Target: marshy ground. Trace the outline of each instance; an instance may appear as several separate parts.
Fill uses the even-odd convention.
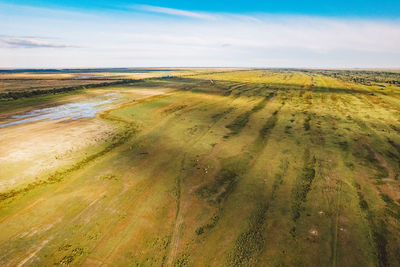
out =
[[[233,70],[212,70],[190,71],[174,71],[176,77],[164,79],[148,77],[123,84],[8,100],[0,102],[0,266],[45,266],[54,265],[115,266],[400,266],[400,74],[395,72],[357,71]],[[119,98],[96,110],[94,116],[73,120],[69,116],[1,127],[16,114],[24,114],[40,109],[90,101],[97,97],[106,97],[111,95]]]

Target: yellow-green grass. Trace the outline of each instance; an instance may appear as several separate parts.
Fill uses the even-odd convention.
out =
[[[79,167],[65,168],[58,175],[42,177],[42,182],[5,197],[0,203],[0,265],[28,264],[40,266],[58,264],[84,265],[149,266],[173,265],[210,266],[398,266],[400,262],[400,195],[399,190],[400,128],[398,87],[386,84],[385,90],[379,90],[379,86],[360,84],[350,80],[336,78],[319,71],[258,70],[237,70],[193,75],[164,80],[154,79],[111,89],[127,91],[134,89],[170,89],[169,93],[127,103],[101,114],[102,119],[116,125],[120,134],[99,147],[92,158],[79,160]]]

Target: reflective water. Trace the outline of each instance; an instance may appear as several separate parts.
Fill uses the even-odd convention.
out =
[[[77,119],[94,117],[96,113],[108,107],[113,103],[119,102],[121,99],[121,95],[117,93],[111,93],[106,95],[98,96],[94,97],[89,100],[81,101],[72,103],[64,104],[58,106],[38,109],[33,110],[28,112],[16,114],[4,119],[0,120],[0,128],[29,123],[38,121],[43,120],[51,120],[66,119],[77,120]]]

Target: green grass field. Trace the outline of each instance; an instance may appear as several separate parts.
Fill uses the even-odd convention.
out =
[[[71,162],[10,190],[0,191],[0,266],[49,266],[53,265],[114,266],[400,266],[400,73],[365,71],[227,70],[218,72],[213,71],[191,72],[169,79],[148,79],[100,90],[124,91],[169,89],[168,93],[125,103],[99,113],[94,119],[113,125],[115,131],[109,138],[82,152]],[[0,102],[0,112],[10,113],[37,105],[46,105],[69,96],[83,94],[94,88],[67,93]]]

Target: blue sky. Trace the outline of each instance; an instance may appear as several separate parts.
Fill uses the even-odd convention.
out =
[[[118,10],[124,10],[128,7],[135,4],[141,4],[187,10],[209,12],[237,13],[238,14],[245,13],[249,14],[256,13],[289,14],[314,15],[323,16],[344,16],[367,17],[395,18],[400,16],[400,1],[392,0],[383,0],[379,1],[367,0],[326,0],[322,1],[308,0],[298,1],[294,0],[278,1],[280,0],[270,1],[251,0],[241,1],[230,0],[218,1],[207,0],[197,1],[147,1],[139,2],[123,0],[110,1],[106,0],[100,0],[96,1],[90,0],[76,1],[72,0],[54,1],[17,1],[2,1],[2,2],[26,5],[57,8],[72,8],[86,10],[107,10],[111,9]]]
[[[245,67],[319,67],[328,68],[359,67],[363,68],[378,67],[400,67],[400,1],[319,1],[222,1],[154,1],[136,2],[120,0],[110,1],[4,1],[0,0],[0,68],[19,68],[32,67],[37,68],[60,67],[155,67],[170,66],[205,67],[209,66],[222,67],[230,66]]]

